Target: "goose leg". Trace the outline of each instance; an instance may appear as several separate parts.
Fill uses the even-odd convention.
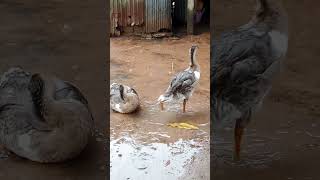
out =
[[[236,123],[234,131],[234,138],[235,142],[234,151],[234,160],[238,161],[239,159],[240,161],[241,142],[244,129],[240,124],[241,124],[241,119],[238,119],[236,122]]]
[[[245,127],[248,125],[251,119],[251,111],[249,111],[245,113],[241,118],[237,119],[235,126],[234,133],[235,146],[234,147],[234,160],[239,161],[237,160],[241,160],[240,159],[241,143],[243,134],[244,132]]]
[[[183,113],[187,112],[186,111],[186,106],[187,100],[185,98],[183,101]]]
[[[163,102],[160,102],[160,108],[163,112],[164,109],[164,105]]]

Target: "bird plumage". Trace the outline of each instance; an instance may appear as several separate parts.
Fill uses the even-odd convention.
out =
[[[6,148],[20,156],[27,158],[33,161],[48,163],[53,162],[59,162],[76,157],[84,148],[87,144],[93,129],[93,119],[88,104],[83,104],[80,99],[85,99],[79,89],[74,86],[70,89],[67,82],[57,79],[38,74],[31,74],[24,71],[20,68],[12,68],[1,76],[0,87],[0,107],[2,107],[0,113],[0,141]],[[57,91],[58,86],[66,88],[63,93]],[[67,94],[79,94],[71,96]],[[59,98],[54,96],[58,94]]]
[[[117,83],[114,83],[110,85],[110,107],[115,111],[121,113],[131,113],[135,111],[136,111],[140,104],[140,102],[138,94],[135,89],[132,88],[126,85],[121,84]]]
[[[185,104],[187,100],[191,97],[194,90],[199,81],[200,77],[200,66],[197,61],[196,58],[196,52],[198,47],[194,45],[194,46],[191,47],[189,51],[190,55],[190,63],[188,68],[183,71],[179,72],[172,78],[169,86],[165,92],[165,93],[161,95],[158,99],[158,101],[162,104],[163,102],[172,101],[178,101],[183,100]]]
[[[262,103],[264,98],[270,90],[272,80],[280,69],[281,62],[285,55],[287,50],[288,36],[287,17],[285,12],[278,3],[272,0],[257,0],[257,8],[255,14],[250,22],[234,30],[222,34],[219,38],[214,40],[212,46],[211,73],[211,105],[213,109],[213,119],[214,127],[218,128],[235,121],[236,127],[244,128],[249,123],[252,114]]]

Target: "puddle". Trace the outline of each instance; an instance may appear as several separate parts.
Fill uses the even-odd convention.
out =
[[[186,172],[185,166],[191,163],[193,159],[201,149],[203,145],[200,144],[193,140],[183,140],[181,139],[173,143],[166,144],[160,143],[141,144],[136,142],[131,138],[127,137],[123,137],[119,139],[111,141],[110,145],[111,153],[110,159],[111,163],[110,175],[111,179],[123,180],[130,179],[136,180],[153,179],[157,179],[176,180]]]
[[[241,161],[233,161],[233,154],[234,144],[233,139],[230,135],[234,131],[230,130],[227,132],[223,132],[226,134],[220,135],[215,137],[214,144],[214,160],[215,164],[223,164],[228,166],[239,167],[247,167],[256,169],[260,169],[267,168],[273,161],[277,161],[282,157],[281,153],[276,151],[272,147],[277,143],[279,139],[274,137],[266,137],[258,135],[256,131],[252,130],[246,132],[243,137],[244,142],[242,144],[241,157]]]

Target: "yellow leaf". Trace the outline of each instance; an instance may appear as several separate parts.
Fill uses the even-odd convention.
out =
[[[195,130],[199,129],[199,128],[193,125],[186,123],[170,123],[167,125],[175,128],[186,129],[190,129]]]

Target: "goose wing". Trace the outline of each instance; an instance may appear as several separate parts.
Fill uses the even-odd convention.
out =
[[[218,40],[213,42],[212,52],[211,71],[211,80],[217,91],[218,92],[223,91],[227,89],[233,87],[230,85],[239,84],[251,79],[255,76],[260,74],[267,70],[274,60],[270,57],[271,53],[270,44],[270,37],[266,33],[262,34],[258,34],[247,30],[238,30],[223,34]]]
[[[270,42],[270,38],[267,33],[258,33],[247,30],[237,30],[222,35],[218,41],[214,41],[212,49],[213,53],[211,64],[211,77],[213,98],[218,96],[240,108],[246,108],[250,107],[254,104],[262,97],[263,97],[268,88],[269,82],[269,76],[263,76],[265,72],[269,71],[269,68],[275,69],[275,63],[273,63],[276,59],[272,58]]]
[[[69,82],[64,81],[64,82],[66,85],[66,87],[57,91],[55,95],[57,99],[62,98],[70,98],[78,101],[82,103],[87,109],[91,117],[92,123],[94,119],[93,114],[89,105],[88,101],[82,93],[79,88],[78,88],[74,85]]]
[[[184,94],[192,90],[193,86],[193,85],[196,81],[196,79],[193,73],[189,71],[182,71],[175,75],[172,79],[169,87],[167,91],[169,93],[171,93],[175,95],[178,93]]]
[[[46,123],[46,121],[44,118],[44,113],[46,113],[46,106],[44,102],[43,102],[45,87],[45,82],[42,78],[40,74],[33,74],[31,78],[28,88],[31,94],[34,110],[37,116],[41,121],[41,122]],[[52,97],[56,100],[67,99],[72,99],[80,102],[84,105],[85,105],[91,115],[92,120],[93,119],[92,114],[89,108],[88,102],[81,92],[80,91],[80,90],[70,83],[55,79],[52,83],[54,83],[56,88],[59,88],[55,90],[54,97]],[[34,121],[32,125],[37,125]]]
[[[56,90],[55,95],[55,99],[59,100],[60,99],[70,98],[71,99],[76,100],[87,106],[88,106],[88,102],[87,100],[79,89],[74,85],[69,82],[63,81],[63,86]]]
[[[37,97],[32,95],[41,94],[41,89],[40,84],[36,83],[36,81],[30,81],[30,75],[26,73],[21,69],[16,69],[13,71],[12,69],[7,72],[9,73],[3,75],[1,79],[2,81],[0,89],[0,132],[3,136],[3,138],[18,134],[25,133],[32,129],[35,129],[39,131],[50,131],[51,129],[47,123],[39,115],[40,113],[34,105],[34,102],[36,102],[37,106],[41,106],[42,102]],[[29,88],[31,88],[33,93],[30,93]]]

